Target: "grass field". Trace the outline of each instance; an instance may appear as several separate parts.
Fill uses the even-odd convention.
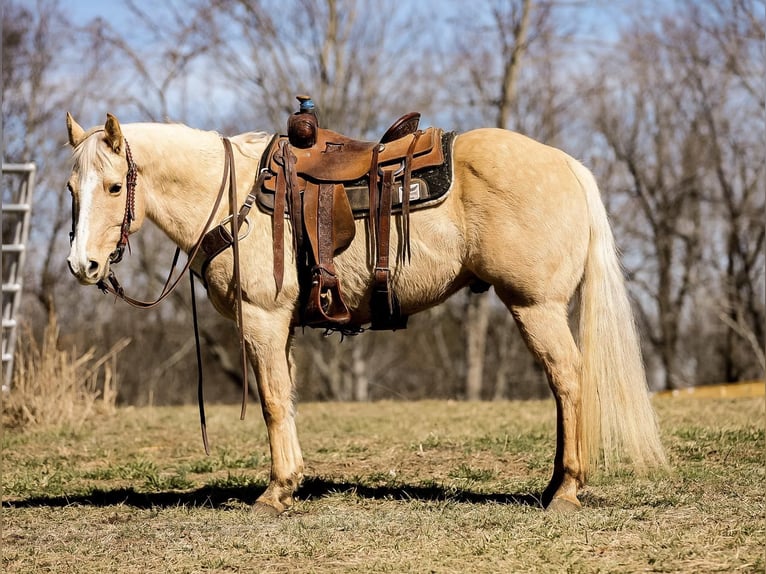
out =
[[[254,405],[245,421],[238,421],[238,406],[209,407],[210,458],[202,452],[195,407],[126,409],[82,428],[3,433],[2,569],[7,573],[302,572],[331,573],[358,572],[489,572],[764,572],[765,513],[764,486],[764,399],[742,399],[664,399],[656,403],[673,471],[651,477],[637,477],[624,467],[594,478],[581,497],[585,509],[567,516],[541,511],[537,500],[549,477],[554,447],[554,408],[552,402],[498,403],[429,402],[350,404],[301,404],[298,419],[307,469],[297,506],[276,520],[255,519],[248,508],[267,482],[269,459],[265,428]]]

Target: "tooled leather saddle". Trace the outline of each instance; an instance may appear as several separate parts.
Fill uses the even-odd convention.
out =
[[[289,117],[287,135],[275,135],[262,156],[260,174],[267,174],[255,190],[257,203],[262,210],[272,214],[274,273],[277,289],[281,288],[284,272],[284,222],[287,217],[291,222],[302,293],[301,320],[302,325],[352,332],[356,326],[349,326],[351,314],[345,302],[333,259],[350,245],[356,233],[355,219],[367,217],[374,251],[373,290],[371,302],[371,329],[400,329],[406,327],[407,317],[402,314],[391,286],[390,257],[391,215],[401,213],[402,257],[409,257],[409,210],[432,205],[444,199],[451,183],[451,146],[455,135],[436,128],[418,129],[420,113],[409,113],[399,119],[384,133],[379,142],[356,140],[319,126],[313,102],[309,96],[298,96],[300,110]]]

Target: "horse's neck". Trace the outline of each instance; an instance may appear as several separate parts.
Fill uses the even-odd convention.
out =
[[[134,124],[125,126],[125,136],[131,147],[133,157],[139,169],[138,184],[144,195],[146,216],[168,235],[181,248],[188,251],[196,241],[209,215],[221,184],[224,166],[224,147],[217,133],[197,130],[180,125],[164,124]],[[227,199],[222,200],[222,210],[227,209]]]

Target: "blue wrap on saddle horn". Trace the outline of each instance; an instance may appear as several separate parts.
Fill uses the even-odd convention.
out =
[[[359,326],[350,325],[351,315],[344,301],[333,258],[349,246],[355,235],[355,219],[368,218],[375,249],[374,287],[371,303],[372,329],[397,329],[406,327],[406,317],[401,314],[390,284],[389,251],[391,214],[401,214],[402,247],[404,256],[409,255],[409,211],[434,205],[444,200],[452,184],[451,151],[455,134],[436,128],[418,129],[419,113],[406,114],[389,128],[379,142],[356,140],[319,126],[311,99],[307,96],[299,96],[300,110],[288,118],[288,135],[275,135],[263,155],[260,172],[269,174],[256,189],[256,201],[261,210],[272,214],[274,245],[274,275],[277,288],[281,288],[284,270],[284,219],[291,220],[303,301],[301,322],[305,325],[351,332]]]

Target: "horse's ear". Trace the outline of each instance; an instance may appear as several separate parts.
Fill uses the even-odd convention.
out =
[[[66,119],[68,134],[69,144],[73,147],[75,147],[81,143],[85,136],[85,132],[81,126],[77,123],[69,112],[67,112]]]
[[[105,125],[105,141],[116,154],[121,152],[123,138],[119,122],[116,117],[111,114],[107,113],[107,119]]]

